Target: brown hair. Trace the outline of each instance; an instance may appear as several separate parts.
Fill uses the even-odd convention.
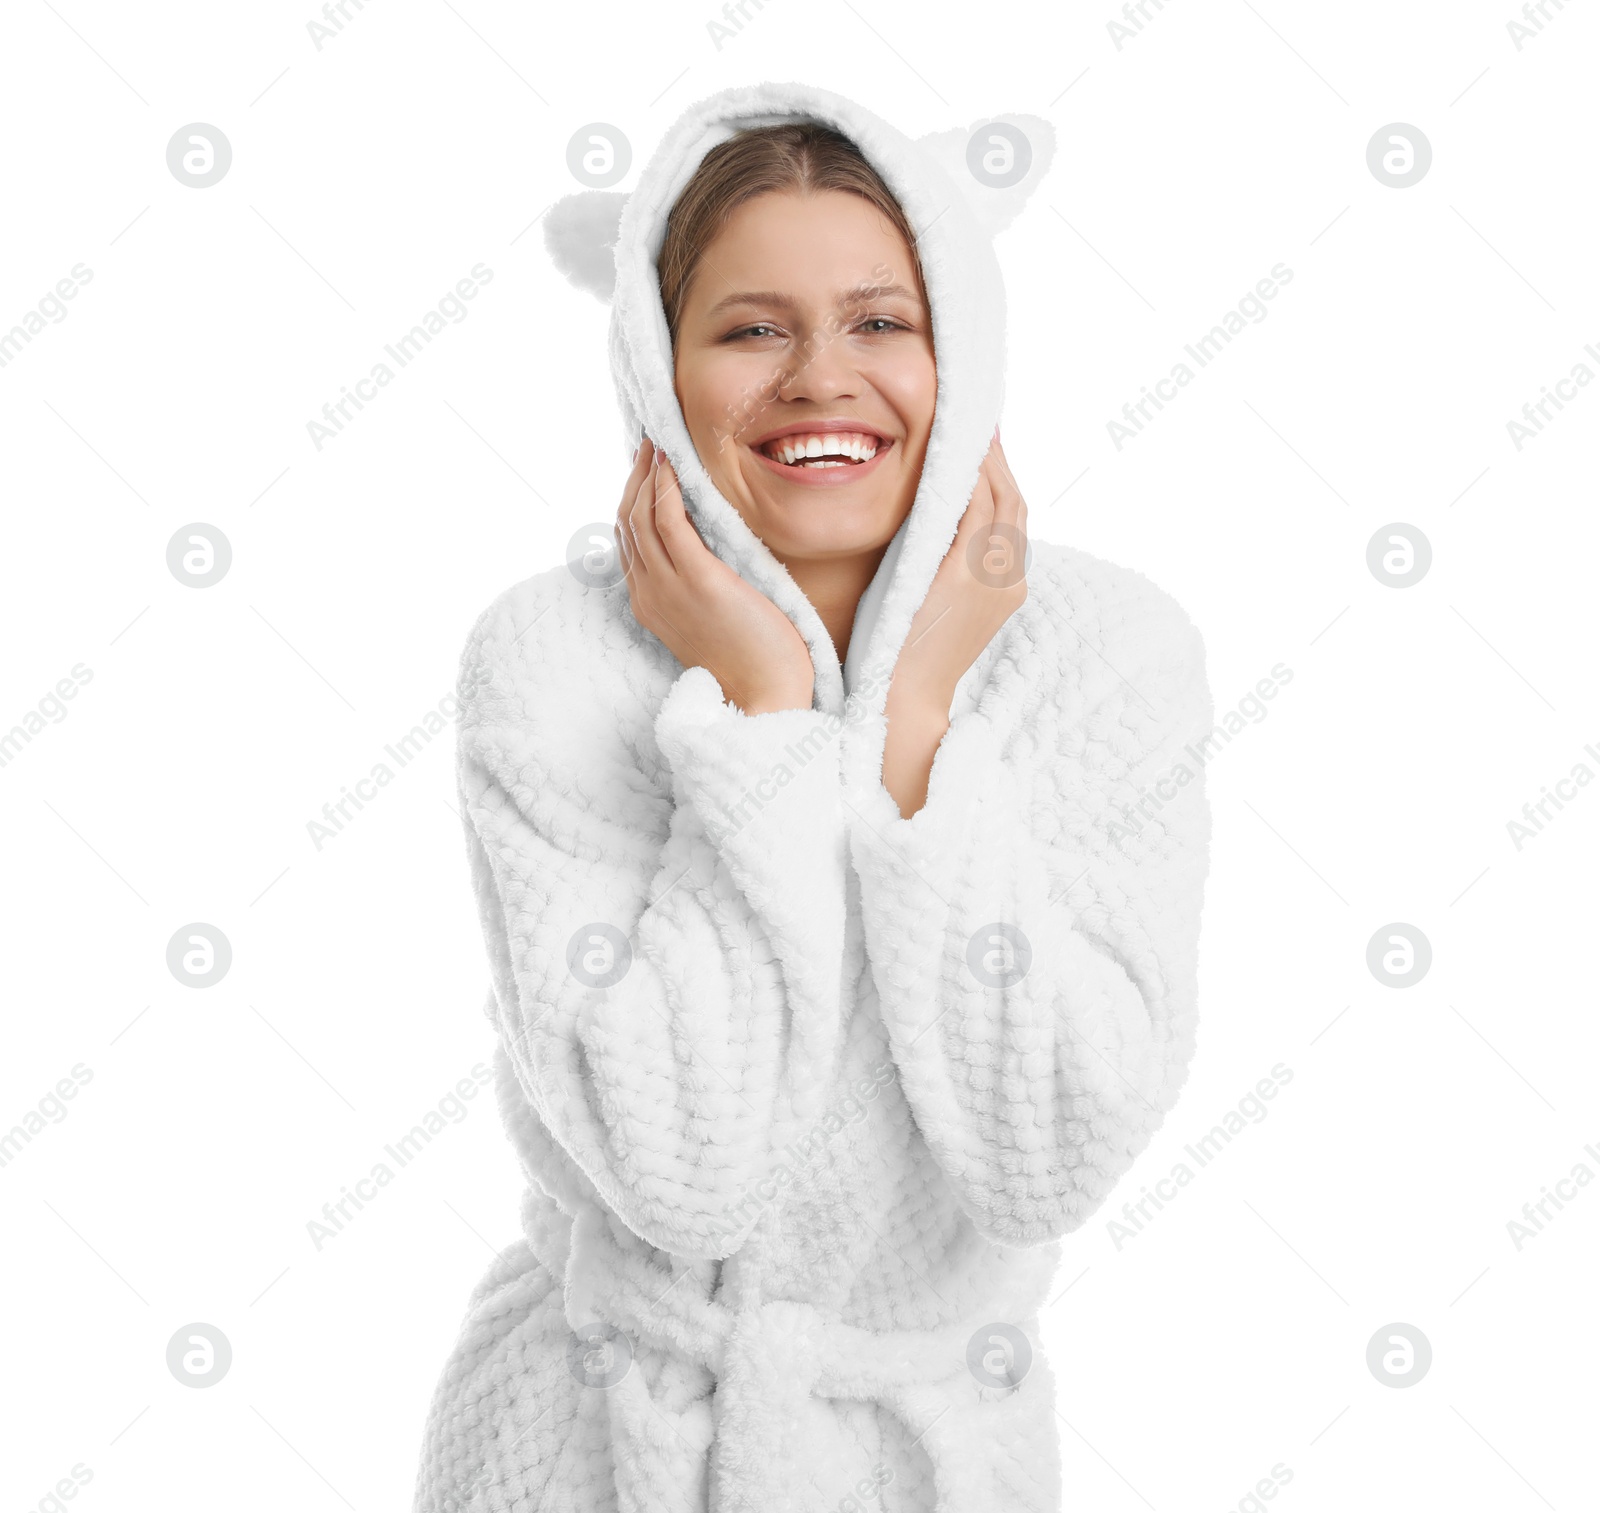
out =
[[[805,194],[832,191],[855,193],[880,209],[910,249],[919,288],[922,277],[916,237],[900,203],[851,139],[827,124],[812,121],[745,129],[715,146],[706,154],[673,205],[656,263],[674,353],[687,294],[703,254],[738,206],[762,194],[779,190]]]

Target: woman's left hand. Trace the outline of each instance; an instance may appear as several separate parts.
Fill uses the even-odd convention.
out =
[[[1026,600],[1027,507],[1001,448],[997,429],[955,537],[912,623],[896,664],[889,704],[947,714],[960,680],[1001,627]]]

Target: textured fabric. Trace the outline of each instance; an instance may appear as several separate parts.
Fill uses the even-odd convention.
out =
[[[894,1513],[1043,1513],[1063,1506],[1053,1376],[1038,1334],[1064,1237],[1093,1215],[1175,1104],[1195,1046],[1197,945],[1210,823],[1198,750],[1213,728],[1201,636],[1171,597],[1134,571],[1034,538],[1025,599],[961,682],[921,810],[906,820],[881,782],[888,675],[975,484],[1002,395],[1004,297],[991,234],[1016,211],[983,202],[942,163],[962,161],[966,130],[913,143],[860,106],[805,85],[731,89],[693,106],[671,130],[615,217],[614,276],[584,283],[612,300],[611,350],[629,452],[642,426],[666,449],[706,543],[788,613],[814,653],[815,707],[747,716],[633,620],[625,585],[593,586],[562,564],[501,592],[471,628],[459,670],[459,789],[473,883],[489,952],[497,1102],[528,1179],[519,1237],[478,1285],[429,1410],[413,1512],[739,1513],[869,1508]],[[862,146],[918,227],[939,368],[938,409],[915,506],[857,618],[843,669],[812,605],[700,468],[671,389],[670,350],[652,263],[671,202],[707,148],[739,126],[796,117],[829,120]]]

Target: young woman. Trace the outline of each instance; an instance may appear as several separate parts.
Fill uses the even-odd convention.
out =
[[[606,236],[606,196],[578,196],[551,211],[550,244],[573,277],[613,301],[611,354],[634,458],[613,528],[615,555],[540,572],[504,591],[473,626],[460,668],[460,794],[492,973],[498,1102],[529,1179],[519,1240],[480,1284],[432,1406],[414,1509],[641,1510],[1056,1510],[1061,1478],[1051,1373],[1038,1334],[1063,1237],[1094,1213],[1174,1105],[1194,1049],[1197,939],[1210,821],[1195,744],[1212,729],[1201,639],[1177,603],[1134,571],[1027,537],[1027,508],[998,443],[1005,299],[990,239],[1031,189],[965,180],[968,132],[913,143],[854,102],[800,84],[731,89],[693,106],[667,136]],[[572,255],[573,236],[609,250],[600,269]],[[1035,180],[1049,159],[1048,127],[1034,121]]]

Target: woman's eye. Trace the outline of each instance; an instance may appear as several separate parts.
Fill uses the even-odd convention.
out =
[[[910,329],[902,323],[889,317],[870,317],[861,323],[860,329],[871,335],[889,334]],[[781,334],[776,327],[769,323],[755,323],[729,333],[726,340],[736,341],[746,337],[761,339]]]

